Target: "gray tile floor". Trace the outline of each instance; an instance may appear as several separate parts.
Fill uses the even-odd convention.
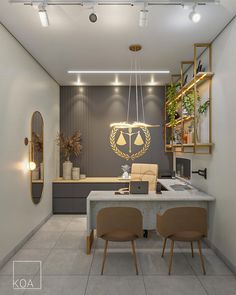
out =
[[[164,258],[160,258],[162,240],[152,231],[148,239],[141,239],[136,242],[140,275],[136,277],[129,243],[111,243],[105,267],[104,276],[100,276],[104,242],[100,240],[95,240],[91,255],[86,255],[85,251],[86,223],[86,217],[75,215],[54,215],[41,228],[0,271],[0,295],[29,294],[54,295],[133,295],[236,295],[236,278],[220,259],[209,249],[205,245],[203,252],[205,260],[207,275],[203,277],[200,266],[197,251],[194,258],[191,257],[189,246],[182,243],[176,245],[173,263],[173,272],[171,276],[167,276],[168,264],[169,244]],[[26,290],[13,290],[12,283],[12,260],[42,260],[42,291]],[[18,274],[24,278],[33,278],[33,282],[37,282],[39,269],[37,265],[26,265],[18,269]]]

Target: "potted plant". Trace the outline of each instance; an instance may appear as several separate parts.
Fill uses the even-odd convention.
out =
[[[209,106],[210,106],[210,101],[209,99],[205,101],[205,102],[201,104],[201,97],[198,101],[198,107],[196,117],[196,136],[197,142],[201,142],[201,119],[204,114],[206,114],[207,111]]]
[[[176,118],[176,114],[177,104],[176,97],[178,90],[180,86],[180,82],[176,82],[178,83],[173,83],[167,87],[167,91],[166,94],[168,104],[167,107],[167,114],[168,114],[171,125],[175,125],[174,124]]]
[[[195,97],[194,90],[191,91],[187,93],[183,96],[183,105],[184,111],[182,112],[190,116],[194,115],[194,111],[195,107],[194,108],[195,102]]]
[[[57,137],[57,143],[64,157],[65,161],[63,164],[63,179],[71,179],[72,167],[73,166],[71,161],[70,160],[70,156],[72,155],[79,156],[82,148],[81,141],[81,135],[80,131],[76,131],[73,135],[69,136],[65,136],[63,133],[59,133]]]

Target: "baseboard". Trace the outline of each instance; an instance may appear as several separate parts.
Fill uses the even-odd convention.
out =
[[[52,215],[52,213],[51,213],[41,221],[30,233],[13,248],[0,262],[0,269],[9,261],[11,257],[13,257],[20,248],[22,248],[22,247],[39,229]]]
[[[210,241],[206,239],[205,240],[206,243],[215,253],[227,266],[236,276],[236,266],[232,264],[229,260],[215,245]]]

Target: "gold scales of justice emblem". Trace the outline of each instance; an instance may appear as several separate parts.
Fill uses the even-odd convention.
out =
[[[151,142],[151,136],[148,128],[158,127],[161,125],[151,125],[145,123],[144,104],[141,75],[140,73],[139,81],[138,79],[138,67],[136,57],[134,63],[134,70],[132,67],[133,63],[132,62],[131,69],[129,88],[128,104],[127,113],[127,122],[113,123],[109,125],[112,129],[110,136],[110,144],[113,151],[119,156],[127,160],[133,160],[142,156],[147,152],[150,146]],[[136,113],[136,122],[132,123],[133,124],[129,123],[130,102],[131,98],[132,72],[134,73],[135,77],[135,91]],[[129,50],[135,53],[141,50],[142,46],[138,44],[134,44],[129,47]],[[139,119],[139,99],[141,104],[142,118],[142,123]],[[138,81],[141,83],[138,87]]]
[[[127,127],[126,131],[125,128],[122,130],[119,128],[113,127],[113,128],[110,135],[110,142],[112,150],[119,156],[126,159],[127,160],[133,160],[142,156],[146,153],[150,146],[151,142],[151,136],[149,131],[147,127],[139,127],[134,125],[131,127]],[[133,153],[133,145],[137,146],[136,147],[135,150],[139,147],[141,148],[137,151]],[[129,152],[122,151],[121,148],[123,147],[127,147],[128,151]]]

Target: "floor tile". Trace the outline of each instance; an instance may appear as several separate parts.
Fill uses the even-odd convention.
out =
[[[14,290],[13,287],[13,277],[11,276],[4,276],[0,275],[0,294],[3,295],[8,295],[23,294],[24,292],[24,290]]]
[[[125,276],[126,277],[120,276],[90,276],[86,293],[86,295],[125,295],[125,294],[132,295],[146,295],[143,280],[143,278],[138,276],[131,276],[133,277]]]
[[[127,251],[131,250],[131,242],[109,242],[109,248],[112,249],[117,250],[122,249],[126,249]],[[100,238],[96,238],[94,242],[96,246],[96,249],[103,250],[104,248],[105,242],[104,240]],[[136,248],[137,246],[137,240],[136,242]]]
[[[81,250],[63,249],[53,249],[43,265],[43,274],[46,275],[88,275],[92,260],[93,254],[89,255],[86,254],[85,251]]]
[[[168,275],[169,263],[169,253],[167,250],[163,259],[161,256],[161,249],[160,251],[152,252],[154,251],[139,253],[140,261],[142,269],[144,275]],[[194,275],[194,273],[192,269],[188,263],[185,257],[182,253],[176,251],[174,254],[172,265],[172,269],[171,274],[174,275]]]
[[[68,231],[86,231],[87,229],[87,218],[83,217],[76,217],[72,219],[67,226],[65,230]]]
[[[192,276],[145,276],[144,279],[147,295],[202,295],[207,295],[207,294],[201,284],[196,277]]]
[[[74,216],[75,215],[66,214],[62,215],[64,214],[55,214],[51,216],[50,220],[56,221],[57,220],[67,220],[71,221]]]
[[[10,259],[3,267],[0,271],[0,274],[5,274],[12,275],[13,273],[13,261],[44,261],[48,255],[50,251],[49,249],[21,249]],[[28,275],[36,274],[38,272],[39,268],[38,264],[34,263],[22,263],[18,269],[19,273],[23,274]]]
[[[107,254],[104,271],[104,275],[136,275],[135,267],[134,262],[133,256],[130,248],[130,251],[125,251],[110,249]],[[91,275],[100,275],[101,271],[102,264],[103,258],[103,250],[96,250],[95,252],[91,270]],[[140,275],[142,272],[137,254],[138,267]]]
[[[148,238],[141,238],[136,241],[137,247],[139,249],[161,249],[162,247],[163,241],[161,237],[157,234],[155,230],[153,231],[148,231]]]
[[[88,277],[86,276],[43,276],[42,281],[42,290],[37,290],[37,293],[33,290],[27,290],[24,295],[33,295],[37,294],[41,295],[84,295],[87,283]]]
[[[209,275],[232,275],[232,273],[229,269],[220,258],[219,258],[214,254],[212,250],[206,250],[203,250],[203,255],[205,264],[206,274]],[[192,254],[188,253],[184,254],[187,259],[189,263],[192,267],[197,275],[202,275],[202,271],[200,261],[199,255],[196,253],[193,259],[191,255]]]
[[[61,234],[61,232],[42,231],[39,231],[25,244],[23,248],[32,248],[36,249],[38,248],[45,249],[49,249],[53,248],[56,244],[57,241]]]
[[[55,248],[70,249],[85,249],[86,247],[86,232],[84,231],[64,231],[58,240],[55,246]]]
[[[62,219],[64,218],[56,220],[51,220],[51,219],[46,222],[40,229],[40,231],[55,231],[60,232],[64,231],[70,222],[70,220],[68,219]]]
[[[235,295],[236,293],[236,277],[234,276],[200,276],[199,278],[206,290],[208,294],[209,295],[226,295],[224,294],[231,295]]]
[[[174,243],[181,249],[182,249],[184,250],[182,251],[191,252],[191,247],[190,242],[182,242],[178,241]],[[193,248],[196,250],[194,251],[198,251],[198,244],[197,242],[193,242]],[[205,249],[209,249],[208,245],[204,242],[202,242],[202,248]]]

